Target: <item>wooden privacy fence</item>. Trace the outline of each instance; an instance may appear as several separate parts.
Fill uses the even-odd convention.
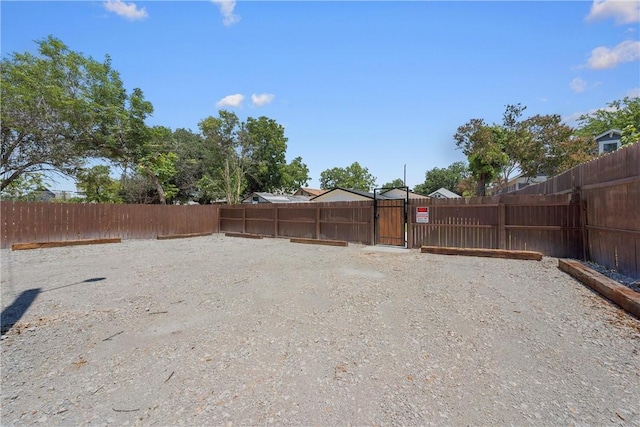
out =
[[[373,245],[373,201],[360,201],[355,202],[290,203],[280,204],[255,204],[227,205],[220,207],[220,232],[230,232],[256,234],[265,236],[295,238],[307,238],[325,240],[342,240],[350,242]]]
[[[63,241],[72,240],[109,238],[136,239],[155,238],[159,235],[202,233],[218,233],[218,206],[213,205],[179,206],[145,205],[46,203],[38,203],[1,201],[0,206],[0,219],[2,227],[1,240],[1,248],[9,248],[13,243]]]
[[[585,251],[579,258],[586,259],[635,278],[640,278],[640,142],[623,147],[616,151],[575,167],[542,183],[528,186],[516,193],[533,195],[579,193],[583,204],[582,221],[584,228],[583,234]]]
[[[554,195],[550,196],[500,196],[463,199],[414,199],[410,201],[408,220],[408,247],[433,246],[539,251],[548,256],[581,258],[583,254],[582,243],[582,229],[580,225],[580,202],[571,195]]]

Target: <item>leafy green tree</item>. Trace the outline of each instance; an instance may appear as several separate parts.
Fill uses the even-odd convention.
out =
[[[216,160],[207,168],[205,175],[212,194],[224,196],[229,204],[239,203],[247,184],[247,174],[252,164],[252,156],[254,148],[253,141],[248,132],[235,114],[225,110],[220,110],[218,118],[211,116],[204,119],[199,124],[205,143],[211,152],[211,158]]]
[[[25,173],[15,179],[0,192],[0,198],[3,200],[28,201],[33,201],[37,200],[36,191],[41,188],[44,188],[42,175],[38,173]]]
[[[197,201],[202,204],[210,203],[213,199],[214,195],[204,190],[200,182],[204,178],[206,169],[211,163],[211,154],[205,145],[204,140],[202,136],[187,129],[178,129],[173,132],[173,138],[177,160],[175,165],[176,171],[173,181],[178,190],[174,198],[182,202]]]
[[[579,164],[592,159],[597,155],[597,145],[593,137],[574,136],[574,129],[563,123],[560,115],[554,114],[552,115],[535,115],[525,120],[522,126],[526,129],[525,142],[525,148],[518,159],[520,169],[524,175],[533,177],[539,175],[555,176]]]
[[[626,144],[640,141],[640,97],[626,97],[621,100],[616,100],[607,104],[607,108],[599,109],[592,113],[582,115],[579,119],[578,128],[575,132],[576,136],[587,137],[593,137],[603,133],[611,129],[618,129],[622,131],[621,144]]]
[[[477,181],[476,195],[481,196],[486,195],[486,185],[497,176],[508,160],[503,148],[501,130],[499,126],[489,126],[481,119],[472,119],[464,125],[460,126],[454,136],[458,149],[462,150],[469,160],[469,170],[473,176]]]
[[[284,134],[284,127],[272,119],[262,116],[257,119],[249,117],[244,125],[248,138],[250,138],[253,149],[251,156],[251,166],[247,176],[247,186],[246,191],[248,193],[257,191],[270,192],[281,189],[283,185],[283,175],[286,164],[285,158],[287,146],[287,139]]]
[[[460,191],[458,187],[463,181],[469,177],[470,173],[468,168],[465,162],[455,162],[445,168],[433,168],[425,173],[425,181],[414,188],[415,192],[420,194],[427,195],[441,188],[445,188],[456,193]]]
[[[119,196],[126,204],[156,204],[160,203],[158,194],[150,177],[139,173],[138,169],[131,169],[129,170],[125,170],[121,178]]]
[[[110,167],[106,165],[98,165],[91,168],[81,170],[77,175],[77,187],[84,193],[86,197],[85,201],[89,202],[106,203],[121,203],[122,200],[119,194],[120,190],[120,183],[110,177]]]
[[[375,187],[376,178],[372,175],[366,167],[362,167],[358,162],[356,162],[345,168],[335,167],[321,172],[320,179],[320,184],[322,189],[329,189],[337,187],[340,187],[365,191],[371,191],[371,189]]]
[[[0,82],[2,105],[0,124],[1,149],[0,156],[0,190],[4,189],[14,181],[25,174],[50,171],[72,176],[83,166],[85,159],[106,147],[117,146],[116,130],[121,130],[126,119],[127,95],[118,73],[113,70],[108,55],[102,63],[71,50],[58,39],[50,36],[37,42],[39,55],[28,53],[14,53],[2,59],[1,66],[2,77]]]
[[[286,193],[293,193],[298,189],[307,185],[310,179],[309,174],[309,170],[306,164],[303,163],[301,157],[296,157],[293,161],[282,168],[281,179],[281,190]]]
[[[149,139],[139,146],[137,156],[132,159],[140,174],[147,176],[153,184],[154,188],[158,195],[159,204],[165,204],[177,194],[178,189],[172,181],[177,174],[176,164],[179,157],[172,151],[174,147],[171,130],[165,127],[160,126],[156,126],[147,130],[147,136]]]
[[[400,178],[398,178],[381,186],[383,187],[381,188],[387,188],[404,187],[404,181]]]
[[[515,105],[507,105],[503,114],[503,120],[501,125],[494,125],[494,136],[497,143],[502,149],[506,155],[505,160],[500,169],[498,180],[500,186],[507,186],[509,180],[514,172],[520,168],[523,160],[528,157],[531,151],[530,143],[531,139],[528,136],[528,131],[522,119],[522,115],[526,108],[519,103]]]

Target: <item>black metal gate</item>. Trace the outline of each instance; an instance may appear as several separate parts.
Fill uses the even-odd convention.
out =
[[[408,187],[396,187],[394,188],[382,188],[374,190],[375,240],[376,244],[406,247],[406,222],[408,199]]]

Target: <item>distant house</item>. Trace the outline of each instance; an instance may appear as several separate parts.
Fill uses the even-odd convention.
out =
[[[545,181],[549,178],[545,175],[539,175],[534,177],[526,176],[519,174],[508,181],[506,187],[495,192],[501,194],[507,193],[519,190],[529,185],[534,184],[540,183]]]
[[[317,189],[301,187],[301,188],[297,190],[294,194],[296,196],[305,196],[309,197],[309,198],[318,196],[322,194],[328,190],[321,189]]]
[[[408,196],[406,190],[399,188],[395,188],[390,190],[384,191],[380,193],[386,197],[396,199],[404,199]],[[428,199],[431,197],[409,191],[409,199],[413,200],[414,199]]]
[[[608,153],[617,150],[621,145],[621,141],[622,131],[617,129],[611,129],[595,137],[595,139],[598,144],[598,154]]]
[[[324,202],[347,201],[365,201],[374,199],[374,193],[358,190],[337,187],[311,199],[312,202]],[[391,198],[380,194],[376,194],[375,199],[389,199]]]
[[[275,195],[271,193],[263,192],[254,192],[241,201],[244,203],[249,203],[253,204],[262,203],[290,203],[309,202],[309,196],[291,195]]]
[[[461,198],[461,196],[443,187],[429,194],[429,197],[439,199]]]
[[[45,187],[39,187],[38,189],[31,192],[30,194],[30,198],[37,201],[50,201],[55,199],[56,198],[56,194],[52,191],[48,189]]]

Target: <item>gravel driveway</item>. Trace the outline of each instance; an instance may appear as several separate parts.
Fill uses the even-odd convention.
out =
[[[540,262],[420,254],[418,250],[385,250],[352,245],[347,248],[294,244],[278,239],[250,240],[216,236],[164,241],[144,240],[97,246],[81,246],[17,252],[2,250],[2,318],[13,319],[20,313],[14,301],[33,302],[1,342],[2,358],[1,425],[84,425],[480,425],[640,425],[640,322],[613,306],[557,269],[557,259],[547,258]]]

